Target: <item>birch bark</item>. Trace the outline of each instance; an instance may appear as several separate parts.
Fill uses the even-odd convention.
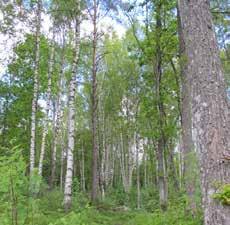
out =
[[[38,172],[41,177],[42,175],[43,163],[45,152],[45,146],[46,138],[48,131],[49,113],[51,109],[51,95],[52,77],[54,61],[54,57],[55,47],[54,45],[55,35],[53,31],[53,35],[52,40],[50,44],[50,56],[48,66],[48,81],[47,96],[46,115],[46,117],[44,123],[42,138],[41,149],[39,163]]]
[[[38,92],[39,86],[38,81],[39,77],[39,73],[40,53],[40,45],[41,25],[41,17],[42,1],[40,0],[37,1],[36,18],[36,26],[35,45],[35,54],[34,73],[34,79],[33,96],[32,105],[31,124],[31,130],[30,149],[30,175],[32,175],[35,165],[35,149],[36,121],[37,102],[38,98]]]
[[[74,145],[75,125],[75,101],[76,83],[76,79],[77,67],[79,59],[80,43],[80,2],[77,2],[78,6],[78,10],[75,23],[75,35],[74,58],[72,66],[72,74],[69,87],[69,93],[68,106],[69,110],[68,115],[68,131],[67,136],[68,140],[67,149],[67,166],[65,179],[64,196],[64,206],[66,211],[70,210],[72,198],[72,185],[73,179],[74,157],[73,153],[74,149]]]

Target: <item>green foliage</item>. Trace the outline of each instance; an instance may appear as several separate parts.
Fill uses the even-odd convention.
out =
[[[116,188],[111,190],[110,189],[106,195],[105,202],[110,205],[119,205],[117,206],[127,205],[128,207],[128,202],[129,196],[126,194],[121,186],[119,186]]]
[[[0,82],[0,87],[1,103],[5,103],[0,111],[0,122],[3,127],[3,131],[0,135],[0,145],[6,147],[10,147],[9,144],[12,139],[15,139],[15,144],[20,145],[26,161],[29,155],[26,149],[29,149],[30,131],[30,122],[33,92],[34,54],[34,44],[35,40],[33,35],[26,35],[24,42],[18,44],[14,49],[14,57],[8,65],[8,69],[2,80]],[[43,35],[41,38],[41,56],[39,72],[39,85],[40,83],[39,95],[43,94],[47,87],[47,83],[48,41]],[[38,104],[37,117],[37,121],[44,116]],[[39,138],[37,142],[39,144]]]
[[[9,149],[4,149],[5,155],[0,157],[0,172],[1,176],[0,189],[0,220],[2,225],[9,225],[11,220],[14,224],[21,219],[21,215],[18,215],[22,208],[26,200],[25,194],[27,191],[28,184],[28,180],[25,174],[26,165],[22,155],[21,147],[17,145]],[[14,141],[10,144],[13,145]]]
[[[142,189],[141,193],[142,199],[141,204],[142,202],[141,207],[144,209],[149,212],[152,212],[160,208],[159,207],[158,193],[156,189],[152,187],[147,187],[149,188]]]
[[[202,223],[200,218],[194,218],[186,216],[178,207],[172,208],[167,212],[163,213],[160,211],[156,211],[153,213],[148,213],[140,211],[120,211],[116,209],[104,211],[99,211],[94,208],[89,207],[85,209],[80,212],[75,212],[73,211],[67,215],[59,219],[55,223],[51,223],[48,225],[108,225],[114,225],[118,224],[129,225],[144,225],[142,224],[149,225],[201,225]]]
[[[96,208],[89,206],[89,201],[87,196],[78,190],[78,181],[74,182],[76,187],[73,200],[73,206],[72,210],[69,214],[65,215],[62,207],[63,193],[56,189],[49,192],[47,188],[39,189],[43,182],[37,174],[37,170],[34,171],[34,175],[30,180],[36,187],[33,189],[40,193],[37,198],[28,197],[29,195],[28,186],[29,188],[29,182],[25,175],[26,166],[19,145],[6,151],[8,156],[1,156],[0,161],[0,171],[2,179],[0,185],[0,217],[1,225],[8,225],[12,223],[12,219],[17,220],[18,224],[33,225],[31,224],[42,225],[110,225],[120,224],[129,225],[169,225],[197,225],[201,224],[200,216],[195,219],[186,216],[184,212],[185,203],[183,199],[177,198],[177,202],[172,203],[168,211],[164,213],[159,210],[158,206],[157,193],[152,189],[143,189],[141,194],[142,196],[142,206],[148,211],[135,211],[135,199],[136,193],[134,187],[131,191],[129,195],[125,194],[122,188],[118,188],[108,191],[105,201],[100,203]],[[12,205],[17,211],[17,217],[12,218]],[[17,201],[15,202],[11,191],[8,190],[14,190],[14,195],[17,196]]]
[[[228,205],[229,207],[230,203],[230,184],[226,184],[221,187],[219,192],[213,195],[213,198],[218,200],[224,205]]]
[[[26,166],[22,156],[20,146],[16,146],[11,149],[6,149],[5,154],[5,155],[0,157],[0,168],[1,178],[0,189],[0,193],[4,195],[4,194],[8,193],[9,188],[12,184],[15,188],[22,188],[24,184],[25,179],[23,177],[25,176],[24,171],[25,173],[25,166]]]
[[[34,170],[33,171],[31,176],[30,174],[30,179],[29,183],[30,181],[29,190],[31,195],[34,196],[38,195],[40,193],[44,190],[46,190],[48,185],[46,184],[42,178],[38,173],[38,168],[34,168]]]
[[[68,111],[68,86],[72,72],[74,32],[73,28],[78,12],[78,8],[75,0],[46,0],[41,2],[47,14],[54,24],[56,35],[54,42],[55,52],[51,89],[52,105],[55,105],[60,93],[61,110],[60,132],[58,136],[55,185],[56,189],[50,190],[47,184],[51,173],[54,129],[48,129],[44,164],[43,177],[38,176],[38,169],[34,170],[32,176],[28,177],[29,152],[31,109],[33,94],[35,48],[35,35],[27,34],[23,42],[19,42],[15,47],[12,59],[7,66],[7,70],[0,82],[0,124],[4,126],[0,130],[0,171],[1,175],[0,190],[0,225],[16,224],[35,225],[93,224],[162,225],[196,225],[201,224],[200,214],[194,219],[184,213],[190,200],[183,191],[175,188],[175,179],[182,186],[188,180],[199,180],[197,158],[192,154],[181,160],[179,151],[173,152],[179,141],[180,129],[181,80],[179,65],[188,63],[186,57],[178,58],[178,41],[176,9],[176,0],[165,0],[161,2],[162,13],[156,12],[158,1],[144,1],[140,3],[142,15],[132,15],[129,19],[132,24],[122,38],[109,30],[105,36],[101,35],[98,28],[97,59],[97,118],[98,168],[102,166],[103,149],[107,148],[108,154],[105,161],[114,173],[105,190],[105,199],[100,201],[96,207],[89,207],[89,192],[91,188],[92,134],[91,130],[92,90],[92,40],[85,35],[81,35],[81,48],[78,66],[75,111],[75,121],[76,125],[74,153],[74,171],[72,208],[69,214],[63,212],[63,190],[59,191],[61,167],[61,150],[66,149],[67,143]],[[129,193],[125,193],[122,182],[121,169],[123,162],[125,173],[129,173],[132,155],[129,149],[133,147],[133,138],[135,131],[146,143],[139,157],[146,156],[145,164],[140,160],[140,180],[141,210],[137,211],[136,167],[133,168],[132,183]],[[50,39],[43,34],[40,39],[39,86],[38,100],[43,102],[47,99],[48,69],[50,49]],[[163,152],[168,176],[167,180],[169,203],[169,209],[164,214],[159,207],[159,191],[157,185],[157,176],[164,175],[157,170],[157,149],[164,138]],[[221,59],[228,84],[230,84],[230,72],[229,59],[230,47],[226,40],[229,25],[225,15],[214,14],[214,21],[218,31],[218,38],[221,45]],[[36,0],[26,1],[16,0],[17,4],[8,3],[0,3],[0,7],[4,17],[0,28],[4,32],[14,31],[14,18],[24,4],[28,11],[35,9]],[[37,165],[40,151],[44,118],[44,109],[38,104],[36,119],[36,155],[35,164]],[[219,193],[213,197],[225,205],[230,205],[230,184],[222,187]],[[98,10],[108,8],[115,9],[116,1],[101,1]],[[180,171],[183,159],[189,162],[187,168],[188,174],[182,182]],[[227,0],[211,1],[214,10],[226,8]],[[157,53],[161,55],[160,63],[161,79],[156,79]],[[198,190],[195,196],[199,212],[201,196],[198,182],[194,182]],[[161,14],[162,29],[156,28],[156,13]],[[80,1],[84,20],[86,3],[90,6],[93,1]],[[63,68],[63,77],[59,76],[63,51],[64,57]],[[51,116],[55,117],[54,106],[48,116],[50,126]],[[175,167],[174,171],[170,167],[169,157],[172,152],[172,163]],[[137,6],[133,6],[125,13],[129,14]],[[145,24],[137,19],[146,17]],[[81,184],[84,171],[85,187]],[[62,172],[67,168],[65,159]],[[158,84],[160,91],[158,98]],[[162,113],[158,110],[162,106]],[[84,157],[84,169],[82,162]],[[99,177],[103,174],[99,171]]]

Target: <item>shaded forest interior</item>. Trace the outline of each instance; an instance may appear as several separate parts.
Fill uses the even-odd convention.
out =
[[[128,0],[16,0],[18,1],[0,1],[0,183],[0,225],[172,225],[230,225],[230,38],[230,0]]]

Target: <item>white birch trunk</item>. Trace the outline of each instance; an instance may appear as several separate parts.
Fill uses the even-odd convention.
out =
[[[74,59],[72,67],[72,76],[70,81],[69,90],[69,95],[68,106],[69,110],[68,115],[68,130],[67,137],[68,135],[67,154],[67,165],[65,181],[64,198],[64,206],[66,211],[71,207],[72,193],[73,171],[73,166],[74,158],[73,156],[74,146],[75,122],[75,103],[76,81],[76,77],[77,67],[79,59],[80,41],[80,2],[78,2],[78,6],[79,10],[76,20],[75,29],[75,44],[74,48],[75,50],[74,55]]]
[[[33,96],[32,105],[31,124],[31,130],[30,149],[30,175],[32,175],[34,167],[35,167],[35,148],[36,128],[36,118],[37,104],[39,84],[38,83],[39,70],[40,54],[40,42],[41,16],[41,12],[42,4],[41,0],[38,0],[37,4],[36,15],[36,36],[35,56],[34,75],[34,79]]]
[[[51,95],[52,77],[54,61],[54,53],[55,49],[54,42],[55,36],[53,31],[53,37],[50,46],[50,51],[51,49],[49,62],[48,69],[48,81],[47,96],[46,115],[46,117],[44,123],[42,138],[41,150],[40,155],[38,171],[39,175],[42,176],[43,163],[45,152],[45,146],[46,138],[48,131],[48,126],[49,118],[48,120],[50,109],[51,111]]]

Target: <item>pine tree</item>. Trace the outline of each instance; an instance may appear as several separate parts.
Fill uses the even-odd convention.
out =
[[[192,1],[179,0],[179,7],[181,18],[182,28],[185,44],[185,49],[188,65],[187,73],[191,83],[192,107],[192,118],[194,137],[197,150],[200,158],[201,180],[202,200],[204,211],[204,225],[226,225],[230,223],[230,210],[228,206],[223,205],[214,199],[213,195],[220,190],[221,186],[230,182],[230,178],[228,160],[225,156],[229,156],[230,143],[229,134],[230,127],[229,120],[229,103],[227,99],[226,90],[218,48],[208,1],[200,0],[190,0]]]

